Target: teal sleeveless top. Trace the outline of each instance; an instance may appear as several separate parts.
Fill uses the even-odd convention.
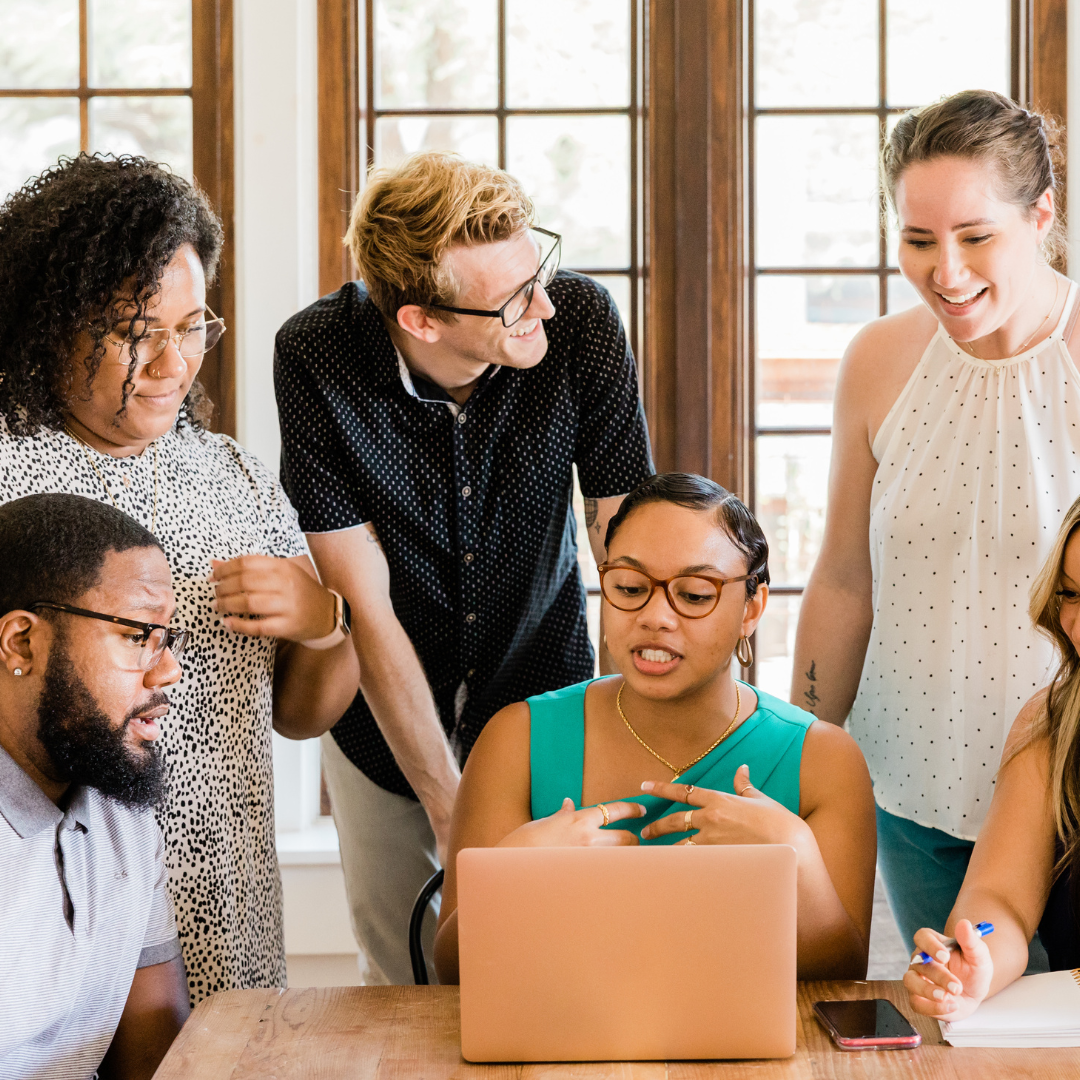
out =
[[[751,784],[794,813],[799,813],[801,756],[805,734],[815,717],[799,708],[754,688],[759,707],[715,750],[678,777],[678,782],[734,794],[734,775],[739,765],[749,765]],[[594,679],[527,699],[530,708],[531,810],[533,820],[556,813],[566,796],[580,809],[582,797],[584,753],[584,702],[586,689]],[[639,833],[645,825],[686,805],[643,793],[631,793],[623,801],[635,801],[646,807],[646,816],[612,823],[609,827]],[[645,844],[674,844],[685,838],[681,832],[641,841]]]

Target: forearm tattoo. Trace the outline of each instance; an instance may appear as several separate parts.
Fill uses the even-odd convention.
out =
[[[587,530],[594,531],[599,535],[600,527],[598,521],[598,500],[585,497],[584,501],[585,519]]]
[[[805,672],[805,676],[810,683],[809,689],[804,694],[805,706],[807,710],[813,713],[817,705],[820,704],[821,699],[817,693],[815,684],[817,680],[816,671],[816,661],[812,661],[809,670]]]

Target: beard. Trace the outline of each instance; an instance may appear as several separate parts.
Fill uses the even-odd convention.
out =
[[[38,737],[60,778],[75,784],[89,786],[131,808],[140,809],[161,806],[166,792],[164,765],[159,746],[145,741],[137,748],[131,747],[125,738],[130,720],[149,709],[169,702],[160,690],[129,714],[118,727],[103,711],[76,672],[63,641],[57,638],[49,660],[38,708]]]

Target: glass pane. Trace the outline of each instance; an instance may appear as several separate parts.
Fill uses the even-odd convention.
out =
[[[890,105],[917,106],[964,89],[977,88],[1009,92],[1011,56],[1010,21],[1010,0],[983,0],[975,6],[970,0],[887,0],[887,94]]]
[[[412,154],[424,151],[450,151],[458,153],[468,160],[494,166],[498,166],[498,139],[497,120],[493,117],[467,117],[384,117],[376,120],[375,163],[379,166],[394,166]]]
[[[768,541],[770,552],[770,571],[773,583],[779,585],[805,585],[819,551],[824,528],[831,435],[788,435],[784,436],[758,436],[756,451],[756,514]]]
[[[120,154],[141,154],[152,160],[169,165],[176,173],[190,180],[192,176],[192,106],[190,97],[114,97],[102,96],[89,99],[90,151],[104,151]]]
[[[573,505],[577,522],[577,539],[579,564],[584,584],[588,588],[592,587],[599,588],[599,576],[593,556],[588,531],[585,520],[584,501],[580,488],[575,466],[574,471],[573,496]]]
[[[76,155],[80,145],[79,103],[77,98],[0,98],[0,200],[48,167],[55,164],[59,155]]]
[[[621,116],[578,116],[532,117],[512,116],[507,119],[507,169],[520,180],[535,203],[538,224],[563,235],[563,264],[569,267],[616,267],[629,265],[629,120]]]
[[[857,275],[759,275],[756,282],[757,423],[759,427],[830,426],[832,421],[832,402],[839,361],[856,331],[879,314],[879,287],[877,277]]]
[[[375,95],[377,108],[443,107],[494,108],[497,104],[496,46],[497,0],[375,0]]]
[[[755,103],[758,107],[805,106],[877,106],[878,98],[877,4],[862,0],[756,0],[754,11],[754,45],[756,76]],[[844,62],[823,62],[823,58],[842,57]]]
[[[771,266],[877,265],[878,259],[878,212],[876,167],[878,135],[877,119],[872,116],[767,116],[757,118],[756,165],[756,240],[758,265]]]
[[[58,89],[77,88],[79,84],[79,0],[4,0],[0,5],[0,89]],[[0,169],[7,169],[7,161],[0,163]]]
[[[617,307],[625,329],[629,335],[630,319],[630,278],[626,275],[594,275],[594,279],[604,286],[611,294]]]
[[[89,84],[94,87],[125,88],[190,88],[192,78],[191,0],[89,0],[88,11],[89,35]]]
[[[915,306],[921,302],[921,297],[911,284],[901,275],[892,275],[888,277],[887,292],[887,299],[888,313],[898,312]]]
[[[550,0],[540,5],[531,0],[507,0],[507,104],[511,107],[616,107],[629,105],[630,85],[629,58],[630,6],[628,0]]]
[[[754,642],[756,663],[755,684],[764,691],[786,701],[789,697],[796,630],[802,597],[798,595],[770,595],[764,616],[758,626]]]

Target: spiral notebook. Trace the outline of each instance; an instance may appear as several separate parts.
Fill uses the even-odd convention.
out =
[[[942,1037],[953,1046],[1006,1048],[1061,1047],[1080,1047],[1080,968],[1021,977],[992,998],[986,999],[970,1017],[954,1023],[941,1022]]]

